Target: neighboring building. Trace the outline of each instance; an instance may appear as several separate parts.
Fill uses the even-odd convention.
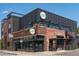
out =
[[[72,49],[76,48],[76,44],[73,42],[76,41],[76,36],[75,32],[76,34],[77,25],[76,21],[71,20],[67,18],[57,15],[53,13],[51,13],[47,11],[37,8],[38,9],[36,9],[29,13],[25,15],[23,15],[16,13],[13,12],[8,15],[6,19],[2,20],[3,21],[2,24],[2,40],[4,45],[4,49],[13,50],[17,50],[32,51],[48,51],[59,50],[68,49]]]
[[[79,33],[76,33],[76,39],[75,43],[77,46],[78,49],[79,47]]]

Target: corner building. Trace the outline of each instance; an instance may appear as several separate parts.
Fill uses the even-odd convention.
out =
[[[51,51],[62,50],[66,50],[75,49],[76,47],[76,37],[75,32],[76,34],[77,25],[76,21],[71,20],[62,16],[54,14],[55,13],[51,13],[47,11],[37,8],[38,9],[36,9],[25,15],[20,14],[13,12],[11,12],[11,13],[7,15],[7,18],[2,20],[2,35],[1,35],[4,48],[3,49],[11,50],[15,50],[18,51],[16,50],[29,51]]]

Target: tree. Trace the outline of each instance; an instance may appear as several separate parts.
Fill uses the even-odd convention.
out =
[[[79,26],[77,29],[77,33],[79,33]]]
[[[1,39],[0,40],[0,49],[4,48],[3,47],[3,45]]]

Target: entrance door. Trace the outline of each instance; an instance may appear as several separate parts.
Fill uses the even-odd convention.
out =
[[[21,50],[21,46],[20,42],[16,42],[14,43],[15,47],[15,51],[20,50]]]
[[[43,51],[44,41],[35,41],[34,46],[34,51],[36,52]]]
[[[55,39],[50,39],[49,42],[49,51],[55,51],[57,47],[57,44]]]
[[[17,51],[18,49],[18,45],[15,41],[14,46],[14,50]]]
[[[63,50],[64,46],[64,39],[58,39],[57,42],[57,50]]]

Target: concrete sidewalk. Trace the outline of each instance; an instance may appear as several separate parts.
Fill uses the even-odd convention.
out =
[[[4,50],[0,50],[0,53],[8,53],[13,55],[22,56],[52,56],[59,53],[68,52],[66,50],[56,51],[50,51],[38,52],[30,52],[18,51],[12,51]]]

